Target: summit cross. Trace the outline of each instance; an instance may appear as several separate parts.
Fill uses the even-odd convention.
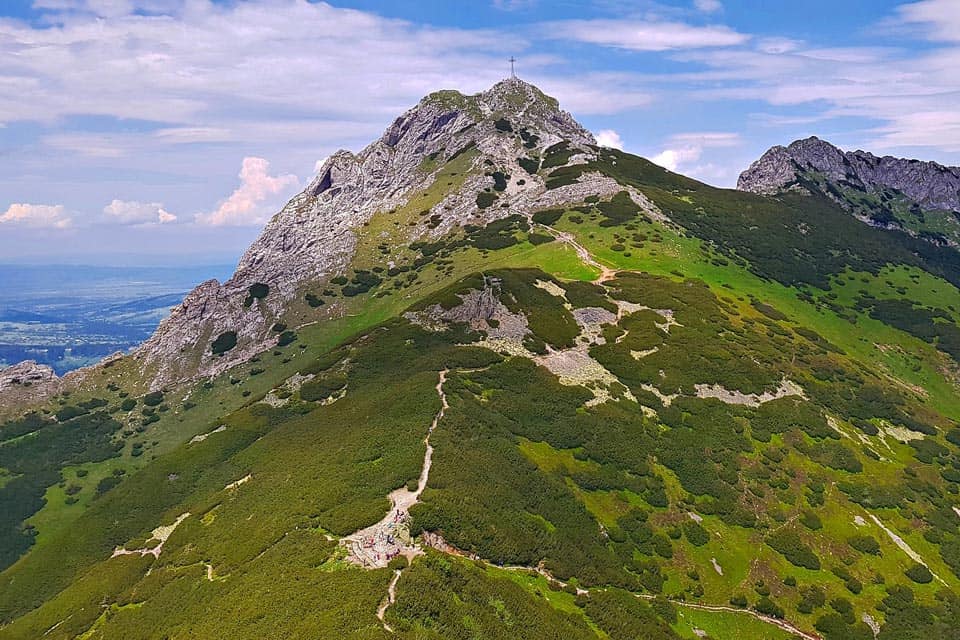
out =
[[[509,61],[511,65],[511,75],[512,79],[517,77],[515,73],[514,66],[514,64],[516,61],[515,57],[511,56],[510,60]]]

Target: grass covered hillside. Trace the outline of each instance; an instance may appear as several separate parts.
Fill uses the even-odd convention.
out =
[[[660,638],[880,640],[951,637],[960,621],[960,253],[898,230],[867,226],[826,197],[792,194],[770,197],[709,187],[617,150],[537,142],[507,117],[498,117],[495,135],[522,148],[522,172],[488,164],[472,149],[427,168],[436,178],[401,206],[381,210],[357,230],[357,249],[341,274],[300,287],[296,301],[274,325],[272,347],[219,375],[146,393],[135,362],[125,358],[91,372],[81,385],[0,424],[0,638]],[[542,183],[544,193],[593,183],[615,187],[529,210],[506,199],[520,180]],[[490,182],[471,197],[479,219],[454,223],[434,214],[445,188],[460,189],[479,173]],[[233,349],[221,333],[206,348]],[[507,202],[494,220],[478,214]],[[248,291],[253,305],[269,291]]]

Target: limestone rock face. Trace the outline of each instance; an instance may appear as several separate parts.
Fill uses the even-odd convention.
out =
[[[394,121],[379,139],[356,154],[343,150],[329,157],[309,185],[269,221],[260,236],[244,254],[233,277],[224,283],[210,280],[193,290],[135,353],[155,389],[193,377],[217,374],[272,345],[276,334],[269,328],[303,296],[306,284],[321,285],[346,272],[356,251],[358,235],[374,214],[404,206],[412,196],[432,182],[445,162],[468,150],[476,154],[461,188],[447,192],[431,212],[442,212],[442,222],[426,233],[437,238],[465,222],[482,224],[507,215],[558,204],[558,200],[573,202],[594,191],[589,183],[596,176],[585,176],[581,184],[548,193],[541,177],[527,174],[517,161],[521,157],[538,154],[564,140],[572,154],[570,162],[592,157],[596,143],[592,135],[559,107],[557,101],[526,82],[512,77],[477,95],[466,96],[452,90],[432,93]],[[478,210],[476,195],[491,186],[490,166],[526,180],[515,180],[499,195],[498,206]],[[213,355],[209,345],[218,335],[231,331],[237,333],[237,346],[222,356]],[[256,283],[269,286],[269,294],[251,300],[250,287]],[[410,228],[412,242],[424,229]]]
[[[0,393],[12,388],[29,388],[35,386],[44,386],[57,381],[58,377],[52,368],[46,365],[42,365],[32,360],[27,360],[6,368],[0,369]]]
[[[813,171],[821,174],[829,181],[840,184],[845,183],[867,192],[874,192],[885,188],[898,190],[925,209],[960,211],[960,167],[948,167],[935,163],[887,156],[879,157],[864,151],[844,152],[829,143],[814,137],[792,142],[788,147],[778,146],[772,147],[739,176],[737,188],[744,191],[770,195],[793,189],[802,189],[798,182],[804,172]]]

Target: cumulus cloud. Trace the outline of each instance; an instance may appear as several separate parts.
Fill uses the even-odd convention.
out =
[[[216,226],[231,225],[250,225],[263,224],[273,211],[272,207],[278,199],[299,183],[297,176],[291,174],[275,176],[269,175],[269,162],[265,159],[257,157],[244,157],[239,175],[241,184],[230,196],[221,202],[216,210],[207,214],[198,214],[197,223]]]
[[[146,203],[135,201],[124,201],[115,199],[102,210],[110,221],[122,224],[163,224],[175,222],[177,217],[164,209],[162,203]]]
[[[739,134],[726,132],[703,132],[701,133],[685,133],[674,135],[668,140],[667,147],[651,158],[651,161],[671,171],[677,172],[700,160],[705,149],[712,148],[737,146],[740,142]]]
[[[699,159],[702,150],[694,147],[687,147],[679,149],[666,149],[657,154],[649,160],[671,171],[676,172],[682,162],[694,161]]]
[[[600,146],[613,148],[622,150],[624,145],[619,133],[611,129],[604,129],[597,132],[595,135],[597,142]]]
[[[697,26],[679,22],[628,20],[597,19],[593,20],[572,20],[554,23],[551,27],[550,36],[557,38],[567,38],[588,43],[639,51],[662,51],[711,47],[725,47],[743,44],[750,39],[749,35],[740,33],[724,25]]]
[[[21,203],[15,203],[10,205],[4,213],[0,214],[0,224],[7,223],[31,227],[64,229],[71,225],[71,220],[63,205],[48,205]]]

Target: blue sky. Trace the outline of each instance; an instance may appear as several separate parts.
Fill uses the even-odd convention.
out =
[[[525,0],[309,2],[302,0],[8,0],[0,4],[0,262],[211,263],[234,260],[258,233],[264,221],[312,178],[317,163],[338,148],[359,150],[423,95],[442,87],[477,93],[509,73],[508,56],[518,57],[517,73],[553,95],[605,144],[615,145],[712,184],[732,187],[739,172],[770,146],[814,134],[842,146],[960,165],[960,0],[885,1],[637,0]]]

